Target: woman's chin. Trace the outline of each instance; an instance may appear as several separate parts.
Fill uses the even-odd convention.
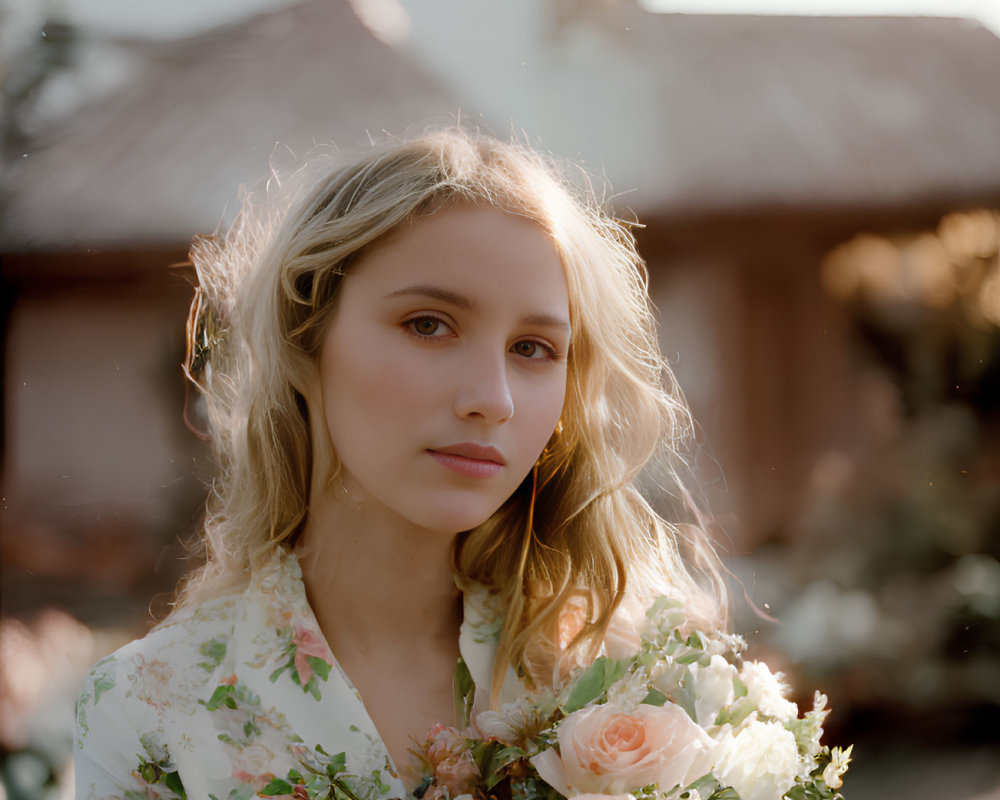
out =
[[[471,506],[463,504],[455,505],[440,503],[431,508],[427,509],[427,513],[412,517],[412,521],[426,529],[450,536],[478,527],[491,517],[498,510],[492,506],[486,507],[481,505]]]

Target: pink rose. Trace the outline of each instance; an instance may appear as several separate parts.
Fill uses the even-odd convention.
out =
[[[317,630],[312,629],[300,624],[294,627],[292,641],[295,648],[294,665],[302,687],[307,685],[313,674],[313,670],[307,657],[315,657],[332,664],[328,647],[321,633]]]
[[[433,784],[425,795],[425,800],[435,800],[461,795],[471,792],[480,778],[479,769],[468,746],[466,736],[455,729],[438,723],[429,732],[425,745],[425,756],[433,777]]]
[[[558,753],[551,747],[531,759],[540,776],[554,788],[568,797],[584,794],[621,795],[655,782],[664,793],[676,785],[685,786],[710,771],[714,742],[679,706],[668,702],[662,707],[640,705],[631,714],[610,703],[582,709],[567,716],[557,730]]]

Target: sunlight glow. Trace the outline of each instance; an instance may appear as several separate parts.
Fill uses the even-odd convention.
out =
[[[832,16],[922,16],[963,17],[977,20],[1000,35],[1000,4],[994,0],[640,0],[640,4],[649,11],[662,13]]]

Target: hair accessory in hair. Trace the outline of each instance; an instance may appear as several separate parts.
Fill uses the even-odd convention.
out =
[[[209,363],[212,351],[220,344],[224,330],[220,326],[212,307],[201,287],[196,287],[186,326],[186,336],[187,352],[183,367],[187,378],[200,387],[200,379]]]
[[[186,356],[183,366],[183,370],[190,384],[185,383],[185,398],[183,416],[186,426],[202,440],[207,441],[211,436],[191,422],[189,414],[189,398],[188,393],[191,383],[200,389],[204,388],[202,380],[204,374],[209,368],[213,352],[218,350],[226,331],[220,324],[217,316],[202,287],[196,287],[186,325]]]

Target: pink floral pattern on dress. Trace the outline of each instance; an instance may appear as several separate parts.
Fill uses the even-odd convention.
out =
[[[307,686],[313,675],[313,668],[310,662],[310,658],[319,658],[329,665],[329,649],[321,633],[317,630],[308,628],[302,625],[297,625],[294,629],[292,642],[295,647],[294,665],[300,683],[303,687]]]
[[[95,664],[79,698],[75,760],[77,796],[80,800],[136,800],[140,798],[234,800],[268,797],[307,798],[333,791],[332,796],[372,800],[403,798],[407,794],[394,765],[358,694],[336,662],[308,604],[298,562],[292,554],[280,549],[266,567],[255,572],[243,593],[208,602],[186,618],[173,620]]]

